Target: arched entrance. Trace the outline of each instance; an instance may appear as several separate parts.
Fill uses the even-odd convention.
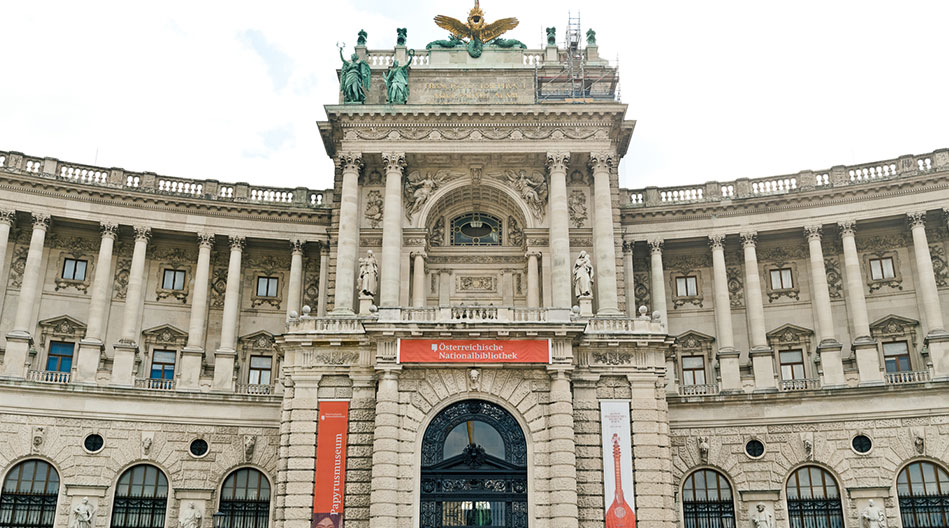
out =
[[[496,404],[481,400],[466,400],[452,405],[439,412],[427,428],[423,437],[421,463],[420,528],[469,527],[507,528],[512,527],[526,528],[528,524],[527,493],[527,449],[523,431],[512,415]]]

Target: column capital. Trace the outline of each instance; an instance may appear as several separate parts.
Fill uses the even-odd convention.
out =
[[[213,245],[215,240],[215,233],[201,232],[196,235],[198,242],[200,248],[206,248],[210,249]]]
[[[726,238],[726,234],[713,234],[708,236],[708,241],[710,249],[715,250],[724,250],[724,245]]]
[[[546,163],[548,170],[552,172],[556,170],[566,172],[570,157],[570,152],[547,152],[547,159]]]
[[[744,232],[740,234],[742,245],[744,249],[749,247],[754,248],[757,243],[757,237],[758,233],[755,231],[751,231],[747,232]]]
[[[289,241],[291,249],[291,255],[296,254],[303,255],[305,246],[307,242],[301,239],[293,239]]]
[[[11,226],[14,224],[16,214],[15,210],[0,209],[0,224],[6,223]]]
[[[387,152],[382,154],[383,163],[386,165],[386,173],[395,172],[401,173],[406,165],[405,156],[405,152]]]
[[[229,235],[229,244],[232,251],[243,251],[246,241],[245,237],[240,235]]]
[[[40,213],[34,212],[32,214],[33,228],[45,230],[49,228],[51,222],[51,218],[49,214],[44,213]]]
[[[353,171],[358,172],[363,166],[362,154],[357,152],[342,152],[337,155],[336,160],[337,165],[344,171]]]
[[[423,251],[414,251],[410,253],[411,258],[421,257],[424,259],[428,258],[427,257],[427,253]]]
[[[541,258],[542,254],[541,252],[531,250],[533,251],[528,251],[525,253],[525,257],[530,258],[530,257]]]
[[[838,222],[838,226],[842,237],[855,235],[855,220],[851,219],[847,219]]]
[[[912,230],[918,227],[925,227],[926,216],[927,212],[924,210],[920,211],[915,211],[907,213],[907,220],[909,225]]]
[[[661,254],[663,247],[665,241],[661,238],[655,238],[648,241],[648,246],[649,244],[651,254]]]
[[[590,152],[589,167],[595,171],[599,170],[609,170],[612,168],[615,159],[613,153],[606,151],[599,152]]]
[[[151,228],[148,226],[133,226],[134,231],[135,235],[135,239],[147,242],[151,236]]]
[[[818,224],[813,225],[808,225],[804,226],[805,237],[808,241],[813,240],[821,241],[822,226]]]
[[[117,236],[118,224],[113,222],[100,222],[100,230],[102,238],[110,238],[114,240]]]
[[[630,252],[634,251],[635,244],[636,242],[635,241],[623,240],[622,243],[622,250],[625,252]]]

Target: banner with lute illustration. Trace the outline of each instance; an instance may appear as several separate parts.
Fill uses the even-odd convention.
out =
[[[636,524],[631,443],[631,417],[629,400],[600,400],[604,481],[605,528],[635,528]]]

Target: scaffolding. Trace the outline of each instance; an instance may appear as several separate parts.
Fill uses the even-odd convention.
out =
[[[562,69],[555,73],[551,72],[547,63],[542,69],[535,66],[535,74],[537,93],[536,97],[538,102],[560,102],[583,103],[607,100],[617,100],[616,90],[618,82],[618,72],[604,64],[591,65],[587,63],[585,49],[581,49],[582,31],[580,13],[575,16],[568,11],[568,20],[564,37],[564,49],[557,53]]]

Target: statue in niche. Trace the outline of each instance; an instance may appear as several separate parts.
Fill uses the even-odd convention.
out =
[[[873,499],[870,499],[867,506],[861,514],[861,524],[862,528],[887,528],[887,525],[885,513],[883,509],[875,506]]]
[[[339,53],[343,64],[341,68],[340,79],[340,88],[343,93],[344,99],[344,103],[364,103],[370,86],[371,69],[368,63],[359,59],[357,54],[353,53],[351,57],[351,61],[346,61],[342,52],[343,46],[339,46]]]
[[[200,528],[202,516],[201,512],[196,509],[194,502],[189,502],[188,507],[183,510],[178,519],[178,528]]]
[[[398,60],[393,60],[393,65],[387,72],[384,77],[384,82],[386,87],[387,99],[388,104],[406,104],[409,96],[409,69],[415,54],[415,49],[408,51],[408,59],[405,65],[400,66]]]
[[[245,460],[251,460],[256,446],[256,437],[252,435],[246,435],[244,438],[244,446]]]
[[[444,230],[445,224],[444,217],[439,217],[433,225],[429,235],[429,244],[433,247],[441,247],[444,243]]]
[[[526,203],[531,210],[535,217],[539,219],[543,217],[544,209],[548,195],[548,188],[546,180],[543,176],[538,173],[535,177],[531,175],[525,170],[516,171],[509,169],[505,172],[508,181]]]
[[[448,172],[440,170],[434,173],[428,172],[424,176],[418,171],[414,171],[408,175],[404,189],[404,198],[407,205],[406,210],[406,219],[411,220],[412,216],[420,210],[434,192],[438,186],[448,178]]]
[[[374,256],[371,250],[369,250],[367,256],[359,259],[359,287],[361,295],[370,297],[374,296],[377,287],[378,267]]]
[[[368,194],[366,204],[365,216],[369,222],[372,228],[378,228],[383,219],[383,200],[379,191],[372,190]]]
[[[573,271],[575,291],[576,297],[592,296],[592,285],[594,281],[593,276],[593,268],[591,260],[586,251],[581,251],[575,263]]]
[[[753,528],[775,528],[775,522],[773,514],[767,510],[765,504],[759,502],[756,506],[756,511],[752,519],[752,524]]]
[[[72,528],[92,528],[94,524],[94,517],[97,509],[90,504],[88,498],[84,497],[72,510],[72,518],[69,527]]]
[[[586,38],[587,46],[597,46],[596,39],[596,32],[592,29],[588,29],[586,33]]]
[[[407,28],[397,28],[397,41],[396,46],[405,46],[407,38]]]
[[[707,462],[709,454],[710,448],[708,437],[698,437],[698,448],[700,457],[703,462]]]
[[[508,230],[509,240],[512,246],[520,246],[523,244],[524,238],[523,232],[518,224],[517,220],[512,216],[508,216]]]
[[[547,46],[556,46],[556,27],[547,27],[546,32]]]

